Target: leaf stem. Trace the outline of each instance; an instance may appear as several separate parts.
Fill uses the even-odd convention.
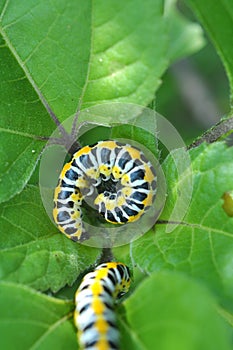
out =
[[[101,254],[100,258],[99,259],[99,264],[112,261],[114,260],[114,258],[111,248],[103,248]]]
[[[190,145],[189,145],[187,149],[189,150],[196,147],[205,142],[208,143],[212,143],[224,137],[224,138],[228,136],[229,134],[233,133],[233,117],[224,118],[219,122],[211,128],[205,132],[202,136],[198,138]]]

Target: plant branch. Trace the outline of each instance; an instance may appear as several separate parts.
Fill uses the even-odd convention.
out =
[[[222,138],[222,137],[226,138],[229,134],[233,133],[233,117],[229,117],[231,118],[225,118],[223,119],[218,123],[210,129],[206,131],[203,135],[196,139],[192,144],[188,146],[188,150],[194,148],[198,146],[203,142],[212,143]]]

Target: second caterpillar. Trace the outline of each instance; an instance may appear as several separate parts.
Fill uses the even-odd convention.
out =
[[[92,272],[85,275],[75,295],[75,300],[76,308],[74,314],[74,322],[78,330],[78,340],[82,350],[108,350],[119,349],[120,337],[117,326],[117,322],[114,307],[115,301],[129,290],[130,284],[130,273],[128,267],[122,263],[118,262],[108,262],[100,265]]]

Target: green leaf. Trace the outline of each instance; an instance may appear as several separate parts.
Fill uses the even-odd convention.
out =
[[[205,1],[197,0],[187,0],[187,2],[193,10],[196,15],[203,25],[212,40],[214,45],[218,52],[221,58],[226,70],[230,84],[231,92],[231,103],[233,100],[233,48],[232,42],[233,32],[233,8],[231,0],[209,0]]]
[[[139,128],[135,126],[125,125],[123,129],[122,126],[123,125],[116,127],[112,127],[111,138],[115,139],[119,137],[122,138],[129,139],[133,141],[135,141],[142,145],[152,152],[152,154],[157,155],[157,157],[159,157],[159,153],[158,148],[157,141],[154,134],[150,133],[149,133],[143,129]]]
[[[16,57],[19,65],[23,67],[28,78],[35,88],[41,91],[57,116],[62,119],[74,114],[78,107],[79,100],[82,99],[84,107],[106,101],[118,101],[135,102],[145,105],[153,98],[154,92],[159,83],[159,79],[167,66],[166,52],[167,44],[163,14],[163,4],[162,0],[157,1],[147,0],[143,4],[138,0],[119,1],[115,3],[99,0],[93,3],[89,1],[83,1],[70,2],[57,0],[51,3],[41,0],[35,5],[32,0],[20,5],[15,1],[5,4],[2,10],[2,34],[8,45]],[[158,36],[160,40],[160,45],[156,45]],[[23,34],[24,41],[20,40]]]
[[[136,290],[124,303],[127,321],[121,319],[122,336],[122,350],[127,349],[151,349],[170,350],[174,349],[185,350],[214,350],[222,349],[226,350],[231,349],[230,338],[230,333],[226,323],[221,319],[216,310],[214,299],[207,290],[200,285],[180,274],[168,272],[160,272],[162,273],[153,274],[141,283],[141,284]]]
[[[0,62],[0,97],[2,102],[0,105],[0,156],[1,160],[0,165],[0,202],[8,200],[23,188],[29,179],[35,167],[44,144],[45,143],[38,140],[38,136],[49,136],[53,128],[52,122],[48,118],[46,111],[39,100],[37,94],[33,90],[23,71],[19,66],[10,50],[0,39],[0,53],[1,57]]]
[[[166,269],[183,271],[203,281],[225,301],[229,298],[232,302],[232,295],[233,281],[232,277],[233,265],[233,240],[232,229],[233,219],[224,210],[222,197],[225,192],[232,190],[233,166],[233,148],[229,148],[223,143],[217,143],[210,146],[204,145],[190,151],[190,155],[192,159],[192,169],[188,168],[184,174],[178,178],[171,154],[166,160],[163,167],[167,181],[167,201],[163,213],[159,219],[160,223],[146,235],[132,243],[132,256],[135,263],[142,269],[150,273],[156,270]],[[193,184],[193,191],[191,203],[183,203],[183,207],[186,207],[187,211],[185,216],[178,226],[174,226],[169,220],[180,191],[191,179]]]
[[[52,108],[56,115],[63,119],[73,114],[77,109],[80,97],[83,101],[83,107],[106,101],[119,101],[132,102],[146,105],[153,99],[154,93],[160,82],[160,78],[168,65],[168,48],[167,21],[164,17],[163,1],[147,0],[143,2],[136,0],[119,1],[115,3],[99,0],[93,3],[89,1],[66,2],[57,0],[51,3],[41,0],[35,6],[32,0],[18,6],[17,1],[2,3],[1,24],[1,32],[8,46],[15,56],[19,65],[23,68],[28,79],[36,90],[40,90]],[[172,46],[177,39],[179,48],[187,46],[186,53],[191,53],[190,45],[180,37],[184,29],[183,25],[178,25]],[[197,38],[195,30],[189,30],[190,36]],[[166,9],[169,16],[169,7],[175,7],[168,3]],[[182,21],[176,13],[178,23]],[[200,45],[196,45],[195,49],[199,49]]]
[[[167,64],[166,54],[167,42],[165,27],[165,23],[163,19],[163,1],[156,1],[148,0],[144,2],[137,0],[133,0],[113,2],[108,2],[99,0],[93,8],[93,36],[91,62],[89,74],[84,96],[84,107],[101,102],[106,101],[134,102],[139,104],[146,105],[153,99],[154,93],[160,82],[160,77],[166,68]],[[160,37],[160,45],[157,45],[157,38]]]
[[[200,50],[205,44],[205,40],[203,36],[203,32],[201,26],[197,23],[191,22],[180,13],[177,9],[175,0],[165,0],[165,16],[167,20],[167,25],[169,36],[168,56],[171,63],[179,59],[183,58]]]
[[[36,3],[32,0],[26,2],[6,1],[0,0],[0,98],[2,102],[0,108],[0,154],[1,158],[0,173],[0,202],[7,201],[24,188],[35,168],[44,145],[43,138],[50,136],[55,126],[51,119],[50,107],[61,122],[72,115],[78,110],[98,103],[118,101],[146,105],[154,98],[154,94],[160,83],[161,76],[167,68],[170,60],[178,57],[177,52],[182,49],[182,56],[193,51],[188,43],[197,41],[195,31],[190,30],[189,34],[194,40],[183,40],[183,34],[189,26],[178,25],[175,31],[166,24],[181,22],[177,12],[173,15],[173,4],[166,3],[166,16],[164,16],[163,0],[156,1],[122,0],[115,3],[100,0],[93,2],[56,0],[52,2],[41,0]]]
[[[1,21],[1,33],[6,42],[7,46],[14,55],[19,66],[23,68],[27,79],[35,90],[40,90],[52,108],[56,115],[63,118],[69,116],[77,110],[78,99],[81,95],[86,78],[90,53],[91,37],[91,1],[87,1],[83,2],[79,1],[74,2],[60,1],[56,0],[52,2],[41,0],[36,3],[32,0],[23,3],[19,6],[17,1],[7,2],[2,6]]]
[[[99,254],[99,250],[87,247],[71,241],[59,232],[56,227],[49,218],[43,207],[38,189],[34,186],[26,186],[24,191],[13,199],[1,206],[0,211],[1,215],[0,220],[1,229],[0,244],[0,280],[11,281],[21,283],[43,291],[49,289],[53,291],[57,291],[66,284],[71,285],[76,280],[77,276],[95,262]]]
[[[77,349],[77,343],[72,322],[72,315],[73,303],[52,298],[39,293],[29,288],[12,283],[4,282],[0,282],[0,306],[1,310],[0,317],[0,326],[1,348],[9,350],[20,349],[18,350],[34,349],[47,350],[56,348],[61,350],[66,348],[73,349]]]
[[[122,142],[129,142],[136,145],[143,150],[143,146],[147,150],[151,150],[151,153],[159,157],[158,142],[156,137],[157,129],[157,115],[155,111],[149,108],[130,103],[106,103],[94,106],[85,110],[80,112],[79,117],[79,122],[84,124],[88,121],[93,123],[93,129],[89,131],[85,134],[89,134],[89,143],[92,139],[95,141],[100,141],[103,136],[112,139],[123,139]],[[99,127],[95,128],[95,124],[104,125],[106,128],[104,130]],[[108,134],[107,132],[107,126],[108,128]]]

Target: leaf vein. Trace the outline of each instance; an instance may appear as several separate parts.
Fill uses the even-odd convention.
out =
[[[3,17],[6,11],[9,4],[10,0],[6,0],[4,5],[3,8],[0,18],[0,22],[2,22]]]
[[[50,326],[48,328],[46,332],[41,336],[37,339],[37,341],[28,349],[33,350],[38,349],[45,338],[57,328],[63,323],[67,321],[70,317],[71,319],[71,313],[67,314],[69,315],[66,315]]]

